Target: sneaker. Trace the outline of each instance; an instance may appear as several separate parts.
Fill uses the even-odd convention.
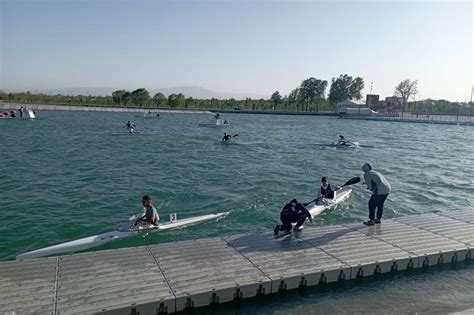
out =
[[[367,220],[369,221],[364,221],[363,224],[366,225],[371,226],[369,225],[374,225],[375,223],[375,221],[373,220]]]
[[[280,229],[280,225],[277,225],[274,230],[274,234],[277,234],[275,235],[279,234]]]
[[[302,230],[303,228],[304,230],[304,226],[298,226],[300,227],[296,226],[292,229],[295,231],[297,231],[297,232]]]
[[[381,219],[375,219],[374,223],[376,224],[380,224],[381,223]]]

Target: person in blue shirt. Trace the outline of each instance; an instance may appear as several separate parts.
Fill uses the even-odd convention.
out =
[[[158,222],[160,219],[159,215],[155,207],[153,206],[151,197],[147,195],[144,195],[142,199],[142,203],[144,208],[145,214],[141,217],[136,220],[134,225],[136,226],[139,222],[143,222],[155,225],[158,225]]]

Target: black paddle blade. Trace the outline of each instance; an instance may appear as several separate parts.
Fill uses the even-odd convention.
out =
[[[236,134],[231,137],[237,137],[239,135],[237,134]]]
[[[360,177],[354,177],[352,178],[345,183],[345,184],[340,187],[342,187],[354,184],[360,182]]]

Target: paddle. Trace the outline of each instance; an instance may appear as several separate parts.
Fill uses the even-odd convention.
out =
[[[234,138],[238,136],[238,134],[236,134],[231,137]]]
[[[353,177],[344,184],[340,186],[339,186],[334,190],[336,191],[341,189],[346,186],[354,184],[360,182],[360,177]],[[324,195],[319,197],[307,203],[302,204],[305,206],[309,206],[308,205],[314,202],[316,202],[322,198],[326,197],[327,194]]]

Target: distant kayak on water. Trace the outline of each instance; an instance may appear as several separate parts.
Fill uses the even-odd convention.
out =
[[[229,122],[225,119],[221,118],[220,114],[218,113],[217,112],[214,116],[210,117],[207,123],[202,123],[198,125],[201,127],[224,127],[229,125]]]
[[[327,144],[321,143],[315,144],[316,146],[325,147],[344,148],[375,148],[376,146],[360,144],[359,142],[354,142],[350,144],[340,144],[333,142],[334,143]]]
[[[223,119],[215,119],[214,117],[210,119],[209,120],[207,123],[202,123],[198,125],[201,127],[224,127],[229,125],[229,123],[227,120]]]

